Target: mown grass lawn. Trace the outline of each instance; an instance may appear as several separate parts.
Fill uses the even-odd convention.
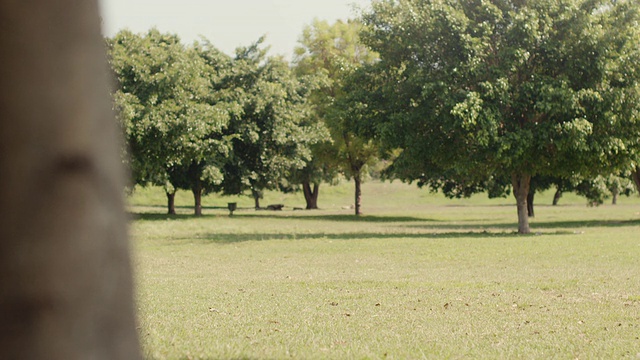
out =
[[[640,358],[640,199],[623,197],[617,206],[586,207],[585,200],[567,194],[559,206],[550,207],[552,193],[537,196],[536,218],[532,220],[533,236],[515,235],[517,220],[512,198],[491,200],[479,195],[466,200],[448,200],[406,184],[373,182],[364,185],[364,217],[351,217],[351,185],[322,188],[319,211],[292,211],[304,203],[299,195],[270,193],[262,203],[285,203],[284,212],[250,210],[251,198],[206,198],[204,218],[191,217],[189,193],[178,195],[179,216],[163,216],[163,193],[157,189],[140,190],[129,200],[135,217],[131,229],[137,275],[140,334],[147,359],[338,359],[527,358],[548,359]],[[228,201],[237,201],[241,208],[230,218],[225,208]]]

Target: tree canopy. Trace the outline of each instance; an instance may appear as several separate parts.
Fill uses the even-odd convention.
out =
[[[305,82],[297,78],[284,60],[278,57],[267,57],[260,41],[248,47],[239,47],[235,58],[224,55],[206,40],[189,46],[182,45],[178,37],[170,34],[163,34],[154,29],[145,34],[134,34],[129,31],[122,31],[108,41],[111,64],[119,85],[114,95],[115,104],[125,131],[128,145],[125,159],[129,161],[136,185],[152,184],[166,186],[170,213],[175,212],[170,205],[177,188],[191,190],[194,196],[196,214],[201,215],[201,195],[213,191],[236,195],[250,189],[255,195],[266,189],[276,189],[283,186],[291,172],[304,167],[311,158],[310,146],[320,141],[325,133],[322,126],[308,122],[310,108],[307,102],[309,88]]]
[[[370,97],[369,104],[375,120],[368,127],[388,147],[402,150],[391,169],[396,177],[437,187],[452,181],[462,187],[489,181],[493,178],[510,178],[517,201],[520,233],[529,233],[526,199],[532,176],[545,175],[565,177],[579,175],[585,177],[622,170],[629,167],[637,153],[640,129],[638,120],[640,60],[637,2],[631,1],[549,0],[542,1],[524,0],[403,0],[399,1],[374,1],[371,10],[362,16],[366,26],[363,41],[380,55],[380,61],[367,70],[370,83],[378,84],[376,97]]]
[[[154,29],[143,35],[134,34],[128,31],[122,31],[109,41],[111,65],[116,75],[119,86],[114,95],[115,102],[128,142],[129,159],[135,183],[140,184],[150,183],[165,186],[168,194],[172,194],[177,187],[192,190],[196,199],[195,210],[197,214],[201,213],[199,198],[203,191],[222,181],[220,167],[228,147],[227,141],[222,135],[222,130],[227,127],[230,115],[233,111],[233,104],[219,99],[212,90],[221,77],[221,70],[231,62],[220,53],[203,47],[184,47],[176,35],[163,34]]]
[[[144,35],[123,31],[108,41],[110,61],[120,86],[113,96],[128,140],[127,156],[136,184],[164,185],[170,202],[177,188],[193,191],[196,215],[201,213],[200,196],[211,191],[234,195],[251,191],[258,207],[262,190],[292,190],[302,184],[308,208],[316,208],[319,182],[333,180],[339,172],[355,181],[355,213],[361,214],[361,182],[368,166],[383,156],[390,162],[386,176],[424,185],[454,197],[485,191],[491,196],[504,196],[512,191],[517,202],[519,233],[530,232],[527,215],[533,215],[534,192],[554,186],[560,191],[573,190],[600,204],[606,196],[628,192],[629,186],[617,177],[633,174],[637,182],[640,147],[640,51],[639,4],[629,0],[375,0],[359,19],[329,23],[319,20],[304,29],[292,65],[279,57],[268,56],[261,39],[249,46],[237,48],[235,57],[224,55],[206,40],[185,47],[176,36],[153,30]]]
[[[359,136],[349,125],[354,115],[351,100],[347,91],[352,74],[361,66],[375,62],[378,55],[371,51],[360,41],[361,23],[357,21],[338,21],[333,24],[317,20],[311,25],[305,28],[296,51],[295,65],[299,75],[307,75],[314,74],[320,77],[321,86],[311,94],[311,101],[314,106],[316,120],[328,127],[332,138],[316,149],[316,162],[311,164],[325,171],[316,174],[326,175],[338,170],[355,181],[355,215],[361,215],[361,184],[365,167],[374,160],[378,152],[376,144],[372,140]],[[318,177],[305,179],[317,181]],[[308,173],[313,173],[313,169],[308,169]]]
[[[238,49],[232,71],[224,80],[222,94],[239,105],[241,110],[232,116],[225,134],[231,138],[232,150],[224,166],[224,178],[221,189],[228,194],[239,194],[246,190],[251,190],[256,200],[256,207],[259,207],[260,193],[264,190],[272,190],[288,187],[287,181],[292,172],[302,169],[312,158],[310,147],[320,141],[324,135],[324,128],[308,121],[311,109],[307,99],[309,88],[303,79],[298,79],[285,61],[278,57],[267,57],[265,49],[260,48],[261,40],[251,46]]]

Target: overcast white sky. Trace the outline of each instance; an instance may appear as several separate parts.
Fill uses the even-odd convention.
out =
[[[366,7],[370,0],[147,0],[100,0],[102,9],[103,31],[106,36],[112,36],[120,30],[127,28],[137,33],[144,32],[155,26],[161,31],[178,34],[184,43],[190,43],[198,39],[201,34],[218,48],[231,55],[237,46],[245,46],[255,42],[261,35],[267,35],[266,44],[271,45],[270,55],[281,54],[290,58],[304,26],[309,24],[316,18],[332,22],[338,19],[348,19],[356,16],[352,6]]]

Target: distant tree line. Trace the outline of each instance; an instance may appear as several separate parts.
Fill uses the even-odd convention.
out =
[[[190,190],[194,194],[196,214],[201,214],[200,196],[210,192],[233,194],[251,193],[258,207],[263,190],[304,191],[308,209],[317,208],[320,183],[335,181],[339,175],[355,180],[354,213],[361,214],[361,183],[372,165],[385,163],[384,178],[413,182],[456,198],[484,191],[493,197],[515,195],[520,233],[528,233],[535,192],[555,188],[554,204],[568,190],[586,196],[591,204],[600,204],[609,196],[629,195],[635,183],[640,189],[640,27],[640,4],[630,0],[410,0],[394,1],[376,0],[357,19],[331,24],[318,20],[304,29],[291,65],[281,58],[268,56],[261,39],[249,47],[238,48],[234,57],[226,56],[206,40],[185,47],[176,36],[153,30],[144,35],[123,31],[108,41],[110,61],[120,86],[113,97],[129,143],[125,159],[129,164],[136,184],[165,186],[170,214],[176,189]]]
[[[173,198],[177,189],[193,191],[196,215],[202,215],[201,198],[203,194],[214,192],[237,194],[250,190],[256,198],[256,206],[259,206],[259,194],[266,189],[287,188],[287,176],[293,171],[303,168],[312,158],[310,147],[323,139],[326,129],[308,121],[311,109],[307,94],[315,85],[305,83],[306,79],[295,76],[286,62],[279,58],[267,58],[259,43],[237,50],[236,58],[230,58],[206,42],[184,46],[175,35],[163,34],[156,30],[152,30],[141,36],[124,30],[109,40],[110,60],[119,85],[114,97],[128,144],[126,158],[129,162],[135,184],[143,185],[150,184],[163,186],[167,194],[169,214],[175,213]]]
[[[304,31],[292,66],[280,57],[269,57],[261,39],[250,46],[237,48],[235,57],[225,55],[206,40],[189,46],[182,44],[176,35],[162,33],[154,29],[143,35],[125,30],[108,39],[109,60],[117,81],[114,103],[125,133],[127,142],[124,158],[132,173],[134,184],[143,186],[151,184],[164,187],[167,197],[168,214],[175,214],[174,193],[180,189],[193,192],[196,216],[202,213],[201,196],[208,193],[239,194],[249,193],[254,197],[256,208],[260,208],[260,200],[265,190],[304,191],[307,209],[317,209],[320,183],[333,182],[341,176],[354,179],[357,188],[354,201],[356,214],[360,214],[360,184],[367,175],[368,166],[374,164],[378,151],[372,140],[364,140],[347,126],[349,108],[343,89],[343,80],[359,66],[373,62],[377,57],[358,40],[362,25],[356,21],[329,23],[316,21]]]

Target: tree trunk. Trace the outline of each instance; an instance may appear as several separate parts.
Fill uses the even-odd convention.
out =
[[[557,206],[561,197],[562,197],[562,190],[559,188],[558,187],[555,193],[553,198],[553,202],[552,204],[553,206]]]
[[[312,190],[310,182],[303,182],[303,191],[306,203],[306,210],[318,209],[317,201],[319,193],[319,184],[315,182]]]
[[[202,194],[203,190],[200,181],[196,181],[196,183],[192,189],[193,194],[194,198],[194,212],[195,216],[202,216]]]
[[[534,207],[534,203],[535,191],[532,191],[530,190],[527,197],[527,209],[528,217],[532,218],[535,217]]]
[[[252,189],[252,195],[254,199],[255,209],[257,210],[261,209],[260,200],[262,196],[261,192],[256,190]]]
[[[354,176],[355,188],[355,215],[357,216],[362,215],[361,208],[361,201],[362,197],[361,188],[361,178],[359,174],[358,174]]]
[[[171,193],[170,192],[166,192],[167,200],[168,214],[171,215],[176,215],[175,204],[175,192]]]
[[[640,166],[637,166],[634,172],[633,173],[633,179],[636,185],[638,191],[640,192]]]
[[[0,0],[0,50],[0,193],[0,359],[140,359],[134,312],[133,291],[123,194],[125,181],[120,156],[119,132],[111,110],[103,38],[101,34],[97,1],[74,0],[60,1],[37,0],[21,1]]]
[[[529,191],[531,176],[524,174],[514,174],[512,177],[512,185],[517,203],[518,221],[518,233],[522,234],[526,234],[530,233],[528,214],[527,199]]]
[[[612,205],[617,205],[617,202],[619,194],[619,190],[617,189],[613,189],[612,192]]]

